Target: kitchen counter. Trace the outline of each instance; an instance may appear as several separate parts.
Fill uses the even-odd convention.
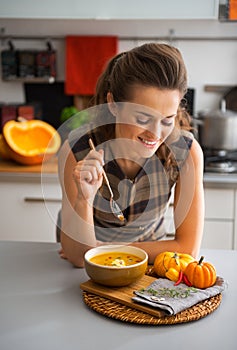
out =
[[[130,324],[110,319],[91,310],[84,304],[79,284],[88,280],[85,270],[73,268],[67,261],[60,259],[57,252],[59,245],[55,243],[0,242],[0,255],[1,259],[0,268],[0,346],[2,350],[13,350],[17,349],[32,350],[48,350],[73,349],[88,350],[95,349],[134,350],[155,349],[165,346],[172,348],[181,347],[185,350],[216,349],[225,349],[232,350],[236,349],[237,336],[236,331],[236,316],[237,274],[232,272],[237,260],[237,251],[213,250],[203,250],[201,253],[216,266],[217,271],[228,283],[228,288],[223,294],[222,302],[216,311],[197,321],[176,325],[150,326]]]
[[[9,178],[14,178],[17,176],[18,180],[21,177],[26,177],[31,178],[40,177],[41,173],[48,177],[48,178],[57,179],[58,167],[57,161],[57,157],[52,157],[49,161],[45,162],[41,165],[27,166],[15,163],[17,162],[0,160],[0,179],[7,176]],[[237,188],[237,174],[228,174],[208,173],[204,173],[204,186],[207,188],[211,188],[215,187],[222,188]]]
[[[207,188],[228,188],[237,189],[237,173],[230,173],[224,174],[218,173],[214,173],[208,172],[210,173],[204,173],[204,187]]]
[[[57,173],[58,168],[57,161],[57,157],[52,157],[52,158],[47,161],[48,162],[43,162],[42,165],[25,165],[17,164],[19,163],[13,161],[0,159],[0,174],[3,173],[30,173],[28,174],[35,173],[41,173],[41,171],[46,172],[52,174]]]
[[[5,160],[0,159],[0,181],[3,180],[16,181],[14,180],[21,181],[19,180],[25,181],[26,178],[30,182],[39,180],[44,177],[55,182],[58,180],[58,162],[57,157],[53,157],[47,161],[39,165],[22,165],[17,163],[13,161]]]

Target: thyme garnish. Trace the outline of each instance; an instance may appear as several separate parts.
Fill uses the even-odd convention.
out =
[[[196,288],[192,287],[183,288],[179,287],[173,288],[164,288],[155,289],[151,288],[145,289],[143,288],[138,291],[142,294],[145,294],[145,292],[151,295],[152,296],[163,297],[180,298],[184,298],[188,297],[191,293],[196,293],[198,290]]]

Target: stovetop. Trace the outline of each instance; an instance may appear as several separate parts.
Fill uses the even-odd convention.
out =
[[[217,150],[219,151],[208,150],[204,150],[204,171],[207,172],[219,173],[224,174],[237,173],[237,151],[225,151]]]

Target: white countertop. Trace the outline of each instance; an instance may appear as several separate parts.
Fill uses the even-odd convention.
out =
[[[237,274],[233,272],[237,261],[237,251],[211,250],[203,250],[206,259],[214,264],[219,275],[225,278],[228,283],[228,288],[223,294],[222,302],[216,311],[197,321],[177,325],[149,326],[130,324],[110,319],[91,310],[84,304],[79,284],[89,279],[84,269],[73,268],[68,262],[60,259],[57,253],[59,245],[55,243],[36,243],[0,242],[0,346],[1,350],[62,350],[90,350],[95,349],[112,350],[132,350],[157,349],[165,346],[172,350],[182,346],[182,350],[219,349],[235,350],[237,341],[236,324],[237,305],[236,301],[237,291]]]
[[[46,179],[50,181],[58,181],[58,176],[57,159],[53,158],[47,162],[45,162],[42,166],[38,165],[34,166],[25,166],[17,164],[13,162],[0,160],[0,181],[6,181],[4,180],[13,181],[35,181],[40,180],[42,176]],[[207,187],[230,188],[237,188],[237,173],[233,174],[231,173],[227,174],[215,173],[208,172],[210,173],[204,173],[204,186]]]
[[[207,187],[229,188],[236,188],[237,190],[237,173],[230,173],[224,174],[218,173],[214,173],[208,172],[210,173],[204,173],[204,186]]]

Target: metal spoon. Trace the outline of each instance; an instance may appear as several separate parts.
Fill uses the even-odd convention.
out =
[[[119,219],[119,220],[124,222],[125,220],[125,218],[122,212],[117,203],[113,200],[114,195],[112,190],[107,176],[103,168],[103,176],[110,193],[110,207],[112,212],[115,217]],[[93,142],[92,139],[89,139],[89,144],[91,149],[94,150],[95,150],[95,147]]]

